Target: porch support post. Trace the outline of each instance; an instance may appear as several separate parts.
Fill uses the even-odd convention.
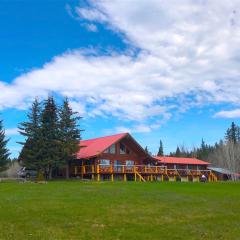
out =
[[[97,179],[98,183],[100,180],[100,176],[99,171],[100,173],[99,165],[97,163]]]
[[[83,161],[82,159],[82,166],[81,173],[81,177],[83,180],[84,171],[83,166],[84,168]]]
[[[114,174],[112,172],[111,176],[111,180],[113,183],[114,179]]]
[[[124,178],[124,182],[128,181],[127,180],[126,173],[124,173],[123,178]]]

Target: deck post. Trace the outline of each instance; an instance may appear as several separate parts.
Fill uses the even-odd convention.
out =
[[[164,180],[163,174],[162,173],[161,177],[162,183]]]
[[[134,181],[136,182],[137,181],[136,168],[134,165]]]
[[[127,178],[126,179],[126,174],[125,172],[123,178],[124,176],[124,182],[126,182]]]
[[[153,175],[151,173],[150,178],[152,182],[153,180]]]
[[[95,177],[94,174],[94,165],[92,165],[91,168],[92,172],[91,170],[92,174],[92,179],[93,181]]]
[[[114,179],[114,174],[112,172],[111,176],[111,180],[113,183]]]
[[[97,179],[98,183],[100,180],[100,176],[99,171],[100,173],[99,169],[99,165],[97,165]]]
[[[83,162],[82,160],[81,169],[81,177],[83,180],[83,174],[84,176],[83,169]]]

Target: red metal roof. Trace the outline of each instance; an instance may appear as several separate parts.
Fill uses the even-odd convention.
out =
[[[210,163],[194,158],[188,158],[172,157],[168,157],[162,156],[164,157],[160,156],[161,157],[157,156],[154,156],[155,159],[161,163],[170,164],[181,164],[188,165],[186,164],[195,165],[209,165]]]
[[[79,153],[77,155],[78,158],[88,158],[93,157],[103,152],[113,144],[117,142],[129,134],[127,133],[120,133],[122,134],[117,134],[115,135],[102,137],[86,140],[81,140],[80,143],[81,148]]]

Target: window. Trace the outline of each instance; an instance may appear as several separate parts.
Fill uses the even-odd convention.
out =
[[[105,165],[106,167],[110,166],[110,160],[105,159],[101,159],[100,161],[100,165],[104,167]]]
[[[109,149],[109,153],[111,154],[115,154],[116,150],[115,152],[116,147],[115,149],[115,144],[113,144]]]
[[[122,170],[122,162],[119,160],[115,160],[114,163],[114,171],[117,172],[121,172]]]
[[[198,165],[198,169],[201,170],[205,170],[206,169],[204,165]]]
[[[176,169],[185,169],[187,167],[183,166],[185,165],[179,164],[174,165],[176,166]]]
[[[114,143],[113,145],[110,146],[112,147],[110,147],[103,152],[106,153],[115,154],[116,152],[116,147]]]
[[[120,143],[120,154],[126,154],[126,148],[124,144]]]
[[[132,160],[126,160],[126,169],[131,169],[134,165],[134,161]]]
[[[197,170],[197,166],[195,165],[188,165],[188,169],[193,170]]]

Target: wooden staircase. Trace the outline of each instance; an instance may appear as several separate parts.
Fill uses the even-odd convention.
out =
[[[217,182],[218,180],[216,175],[211,171],[209,175],[209,180],[212,182]]]
[[[135,170],[135,174],[139,177],[140,181],[146,182],[146,181],[139,172]]]

